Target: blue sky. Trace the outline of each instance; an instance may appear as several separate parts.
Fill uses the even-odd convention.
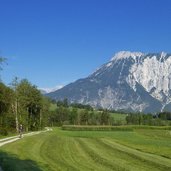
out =
[[[80,78],[86,77],[102,64],[109,61],[115,52],[123,50],[149,52],[171,52],[171,0],[0,0],[0,55],[8,58],[8,65],[4,65],[4,69],[1,73],[2,80],[7,84],[16,76],[20,78],[26,78],[39,87],[53,87],[57,85],[64,85]]]

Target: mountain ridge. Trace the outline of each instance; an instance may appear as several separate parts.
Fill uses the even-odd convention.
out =
[[[93,73],[86,78],[80,79],[75,82],[68,85],[61,89],[47,95],[50,97],[57,100],[61,100],[67,97],[70,102],[74,102],[92,105],[92,106],[118,110],[124,110],[144,112],[150,112],[154,113],[167,109],[171,109],[171,55],[164,52],[158,53],[148,53],[136,52],[122,51],[115,54],[111,59],[111,60],[103,65]]]

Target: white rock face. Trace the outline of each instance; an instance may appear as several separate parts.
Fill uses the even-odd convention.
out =
[[[150,95],[161,102],[164,106],[171,102],[171,91],[170,93],[171,87],[171,56],[166,57],[167,53],[162,52],[159,57],[155,56],[148,56],[148,55],[143,58],[139,60],[135,60],[134,64],[131,67],[129,71],[130,72],[127,78],[127,80],[128,84],[132,87],[135,92],[136,90],[136,83],[138,83],[144,87],[146,91],[150,93]]]
[[[155,99],[159,101],[163,106],[161,110],[163,110],[165,106],[171,102],[171,54],[170,56],[165,52],[153,54],[147,54],[140,52],[121,51],[115,54],[113,58],[106,64],[101,67],[92,74],[93,78],[96,78],[96,76],[100,76],[102,79],[104,72],[113,73],[112,68],[118,68],[118,74],[117,85],[123,85],[126,81],[132,90],[136,93],[137,91],[137,85],[141,85],[145,90],[147,92]],[[136,111],[143,111],[149,105],[144,100],[140,104],[134,102],[136,101],[131,101],[126,103],[122,100],[122,96],[123,92],[118,89],[114,89],[108,86],[104,89],[100,89],[98,92],[99,99],[98,104],[104,108],[113,108],[117,109],[122,108],[130,108]],[[92,104],[95,104],[94,100]],[[113,76],[117,75],[115,73]]]

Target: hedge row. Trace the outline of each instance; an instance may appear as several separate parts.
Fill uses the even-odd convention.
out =
[[[80,125],[63,125],[62,128],[63,130],[74,131],[132,131],[136,129],[147,129],[164,130],[171,130],[171,126],[151,126],[139,125],[141,126],[137,125],[133,125],[117,126],[90,126],[84,125],[86,126]]]
[[[66,125],[62,126],[63,131],[64,130],[75,131],[132,131],[134,130],[130,127],[124,126],[86,126],[70,125]]]

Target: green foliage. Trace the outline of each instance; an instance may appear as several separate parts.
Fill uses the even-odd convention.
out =
[[[132,125],[116,126],[92,126],[88,125],[90,126],[84,125],[63,125],[62,128],[63,130],[74,131],[130,131],[143,129],[146,130],[144,129],[151,130],[171,130],[171,126],[154,126],[138,125]]]
[[[10,88],[6,87],[3,83],[0,83],[0,115],[1,115],[6,112],[9,111],[10,106],[13,99],[13,92]]]
[[[0,83],[0,126],[3,127],[7,127],[8,125],[7,121],[9,112],[10,112],[11,106],[11,104],[13,100],[14,95],[12,90],[4,85],[3,83]]]
[[[82,109],[79,114],[79,124],[83,125],[87,125],[88,124],[88,120],[89,116],[88,110],[84,109]]]
[[[7,128],[1,127],[0,130],[0,135],[5,136],[9,135],[8,134],[8,132]]]
[[[66,98],[62,101],[57,101],[57,105],[58,107],[62,106],[66,108],[69,106],[68,101]]]
[[[63,130],[74,131],[133,131],[133,128],[132,127],[122,126],[87,126],[83,125],[85,126],[75,125],[63,125],[62,128]]]
[[[102,111],[100,118],[101,125],[109,125],[109,120],[110,116],[107,110],[103,110],[105,111]]]
[[[82,109],[74,107],[67,107],[67,108],[62,105],[58,105],[57,109],[56,110],[51,112],[51,114],[49,118],[49,125],[53,125],[60,126],[64,124],[82,125],[110,125],[108,124],[112,125],[113,123],[113,118],[110,113],[106,110],[102,111],[104,112],[93,111],[95,110]]]
[[[93,109],[90,105],[86,105],[78,103],[73,103],[69,106],[80,109],[85,109],[91,111],[89,110],[93,111]]]
[[[49,109],[51,111],[56,111],[57,107],[56,102],[55,104],[53,103],[48,103],[50,104]]]
[[[37,87],[31,84],[28,80],[24,79],[20,81],[16,77],[11,84],[11,88],[6,86],[1,82],[0,83],[0,127],[5,128],[10,131],[13,131],[15,128],[17,132],[19,124],[23,124],[24,128],[26,131],[33,130],[43,129],[43,127],[48,125],[48,116],[50,103],[49,100],[42,96],[40,92],[37,88]]]
[[[165,123],[163,122],[162,121],[151,114],[143,114],[137,113],[139,114],[129,114],[126,118],[127,124],[140,125],[150,125],[154,126],[167,125],[166,121]]]
[[[21,107],[20,108],[19,114],[20,122],[24,122],[22,121],[24,120],[26,124],[25,126],[27,130],[38,130],[41,125],[40,120],[40,114],[43,107],[42,101],[42,96],[39,90],[33,85],[25,79],[23,80],[21,80],[21,81],[16,88],[18,102]],[[24,114],[26,115],[23,115]]]
[[[74,125],[78,124],[78,109],[76,108],[72,108],[72,109],[69,114],[69,123]]]
[[[171,112],[162,112],[157,115],[158,117],[159,118],[163,120],[171,120]]]

